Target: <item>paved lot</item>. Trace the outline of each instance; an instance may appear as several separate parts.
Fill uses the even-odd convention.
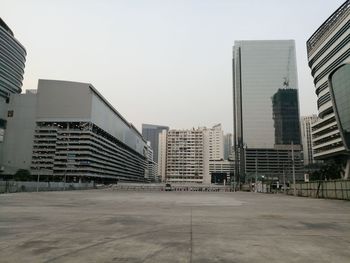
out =
[[[299,262],[350,262],[350,202],[344,201],[301,198],[288,196],[247,193],[155,192],[118,192],[107,190],[34,193],[24,193],[0,195],[0,262]]]

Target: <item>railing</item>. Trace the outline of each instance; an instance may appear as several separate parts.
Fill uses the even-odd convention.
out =
[[[132,184],[134,183],[126,184],[120,183],[112,186],[111,189],[117,191],[172,191],[176,191],[180,192],[184,191],[201,192],[228,192],[232,191],[230,186],[210,185],[171,185],[171,188],[167,187],[163,184]]]
[[[44,191],[51,191],[74,190],[80,190],[91,189],[95,188],[95,184],[93,182],[87,183],[78,183],[50,182],[30,182],[14,181],[10,180],[12,181],[0,181],[0,194],[3,193],[29,192]]]

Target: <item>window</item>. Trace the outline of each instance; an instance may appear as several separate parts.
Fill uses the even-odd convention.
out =
[[[8,117],[13,117],[14,113],[14,111],[13,110],[9,110],[7,116]]]
[[[349,101],[350,93],[350,64],[345,64],[337,69],[334,73],[331,74],[330,78],[331,86],[331,90],[336,113],[340,128],[343,136],[343,140],[345,145],[348,150],[350,149],[350,105]]]

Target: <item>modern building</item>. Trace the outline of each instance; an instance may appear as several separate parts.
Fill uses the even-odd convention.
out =
[[[149,124],[142,124],[142,135],[145,139],[145,140],[150,142],[153,150],[153,158],[156,162],[158,159],[158,148],[159,134],[164,130],[168,131],[169,129],[169,127],[165,126]]]
[[[313,164],[315,161],[313,155],[312,147],[313,143],[312,136],[312,125],[318,121],[318,116],[314,114],[315,115],[305,116],[301,117],[301,134],[303,149],[303,153],[304,165],[306,165]]]
[[[177,183],[201,183],[210,184],[209,167],[209,131],[205,128],[197,128],[199,129],[183,130],[169,130],[167,134],[167,140],[166,179],[165,177],[166,182]]]
[[[232,134],[230,133],[224,135],[224,160],[228,160],[232,158],[232,152],[233,148],[232,139]]]
[[[291,158],[292,147],[294,156],[300,156],[301,152],[299,111],[298,88],[295,47],[294,40],[259,40],[255,41],[236,41],[233,50],[233,84],[234,118],[234,154],[236,161],[236,174],[239,180],[245,180],[245,177],[257,170],[264,171],[264,176],[280,178],[283,174],[286,160],[284,156],[288,153]],[[296,179],[303,179],[303,171],[296,170]],[[267,164],[276,162],[280,164],[272,165],[265,169]],[[254,158],[254,169],[250,164],[251,158]],[[296,161],[303,161],[299,157]],[[302,163],[295,166],[302,167]],[[288,180],[293,179],[288,176]]]
[[[0,163],[2,162],[3,154],[3,149],[4,135],[5,137],[7,122],[6,124],[7,113],[7,109],[11,94],[17,94],[21,93],[23,80],[24,71],[26,56],[26,50],[21,44],[14,36],[13,32],[5,22],[0,18]],[[4,168],[0,166],[0,174]]]
[[[335,159],[343,161],[346,165],[344,177],[348,178],[350,174],[350,102],[349,104],[350,91],[349,87],[350,83],[350,1],[347,0],[323,23],[307,41],[307,50],[309,65],[314,80],[315,90],[317,97],[318,115],[320,120],[313,125],[312,130],[314,158],[322,160]]]
[[[9,104],[7,117],[8,131],[5,135],[3,165],[6,173],[14,173],[18,169],[29,169],[34,173],[54,176],[59,179],[64,177],[68,180],[112,180],[144,182],[147,165],[147,146],[146,142],[134,126],[125,120],[122,116],[91,84],[65,81],[47,80],[39,80],[37,93],[29,91],[25,94],[14,95]]]

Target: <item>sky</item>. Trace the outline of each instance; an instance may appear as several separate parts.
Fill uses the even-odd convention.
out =
[[[38,79],[57,79],[90,83],[130,122],[141,131],[141,123],[165,125],[173,129],[189,129],[193,127],[204,126],[210,127],[218,123],[222,124],[225,132],[233,132],[232,83],[232,47],[236,40],[294,39],[296,43],[300,108],[301,115],[309,115],[317,112],[313,81],[307,64],[306,41],[329,16],[342,4],[344,0],[187,0],[114,0],[49,0],[14,0],[8,1],[0,0],[0,16],[10,27],[19,41],[25,46],[27,53],[23,89],[36,89]]]

